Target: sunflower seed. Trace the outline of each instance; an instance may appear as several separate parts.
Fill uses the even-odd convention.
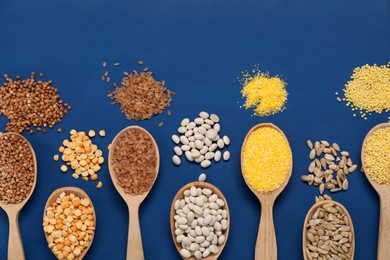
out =
[[[357,167],[357,165],[353,165],[348,169],[349,173],[351,173],[355,171]]]
[[[349,156],[349,152],[345,151],[343,151],[342,150],[341,155],[348,157]]]
[[[311,160],[315,158],[316,153],[315,149],[312,149],[309,155],[309,157]]]
[[[342,186],[343,190],[347,190],[348,188],[348,184],[349,186],[348,181],[346,178],[343,182]]]
[[[324,157],[327,161],[334,161],[335,159],[333,155],[329,154],[325,154]]]
[[[306,143],[309,149],[312,150],[313,148],[313,142],[312,144],[311,140],[307,140]]]

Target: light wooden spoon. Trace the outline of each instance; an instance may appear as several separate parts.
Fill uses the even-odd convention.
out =
[[[118,137],[127,131],[130,131],[134,129],[138,129],[148,134],[152,140],[153,144],[156,154],[157,160],[155,169],[156,173],[154,183],[157,178],[159,169],[160,162],[160,158],[159,151],[157,144],[152,136],[148,131],[141,127],[137,126],[129,126],[117,134],[112,143],[112,147],[109,153],[109,170],[112,181],[119,194],[120,194],[127,204],[129,211],[129,226],[128,235],[127,256],[126,260],[139,260],[144,259],[144,255],[143,250],[142,241],[139,222],[139,207],[148,194],[149,194],[150,190],[140,195],[135,195],[127,194],[119,184],[115,173],[112,164],[112,160],[113,152],[117,143]],[[154,182],[151,187],[153,188]]]
[[[351,255],[349,259],[354,259],[355,239],[355,235],[352,220],[348,212],[344,206],[340,203],[336,201],[330,200],[322,200],[324,201],[319,201],[312,206],[308,212],[304,221],[302,242],[304,260],[308,260],[309,258],[307,254],[306,248],[307,240],[307,229],[306,227],[314,213],[316,212],[316,210],[324,204],[331,203],[333,203],[343,209],[344,212],[347,217],[349,224],[351,228],[352,238],[351,251]]]
[[[275,232],[273,218],[273,206],[275,201],[277,197],[283,190],[287,184],[291,176],[292,172],[292,168],[293,162],[291,157],[290,167],[287,173],[284,181],[279,188],[273,191],[265,193],[258,191],[252,187],[247,180],[244,174],[243,169],[243,152],[246,142],[248,138],[251,133],[259,128],[264,127],[269,127],[274,129],[280,132],[283,136],[288,144],[288,141],[284,134],[278,127],[271,123],[262,123],[253,127],[247,134],[243,143],[241,150],[241,169],[243,177],[247,185],[251,190],[255,194],[259,200],[261,204],[261,215],[257,239],[255,251],[255,259],[260,260],[277,260],[277,245]]]
[[[0,207],[4,209],[8,216],[9,222],[9,231],[8,252],[8,260],[21,260],[25,259],[24,251],[23,246],[22,239],[20,233],[18,220],[19,214],[21,210],[27,202],[31,196],[34,190],[36,185],[37,175],[37,165],[36,156],[34,151],[31,145],[28,140],[18,133],[13,133],[9,132],[7,133],[3,133],[3,135],[15,135],[19,136],[27,142],[31,150],[34,164],[34,173],[35,175],[33,184],[31,188],[30,194],[20,203],[16,204],[6,204],[0,201]]]
[[[188,189],[192,186],[199,188],[208,188],[221,199],[225,202],[224,209],[226,209],[228,213],[228,219],[227,217],[228,224],[228,228],[222,233],[225,237],[225,242],[221,245],[218,246],[219,250],[217,254],[211,254],[207,257],[201,259],[211,260],[218,259],[218,258],[225,246],[227,241],[230,227],[230,214],[227,201],[223,194],[218,188],[211,184],[206,182],[191,182],[182,187],[177,193],[173,199],[170,211],[170,223],[172,238],[177,250],[179,253],[182,248],[181,244],[176,241],[175,226],[175,219],[174,221],[175,211],[174,207],[176,200],[184,198],[184,191]],[[186,258],[186,260],[197,260],[194,256],[189,257],[191,258]]]
[[[371,184],[378,194],[380,199],[380,217],[379,228],[378,245],[377,260],[386,260],[390,259],[390,184],[380,184],[373,180],[370,175],[366,173],[365,175]],[[361,155],[362,167],[363,171],[366,172],[364,164],[366,163],[364,158],[365,154],[364,150],[366,141],[373,133],[375,131],[382,128],[390,127],[390,123],[383,123],[377,125],[370,130],[367,134],[363,142]]]
[[[49,197],[46,203],[43,215],[44,217],[46,214],[46,209],[52,205],[52,203],[56,201],[56,200],[63,191],[68,196],[71,192],[72,193],[81,199],[86,198],[90,201],[90,206],[93,208],[94,226],[96,231],[96,215],[94,207],[92,201],[89,197],[86,192],[79,188],[75,187],[64,187],[55,190],[52,193]],[[90,242],[89,246],[82,251],[80,255],[75,257],[74,260],[79,260],[83,259],[86,254],[91,246],[94,238],[94,235],[93,235]],[[48,236],[46,232],[44,232],[45,234],[46,239],[48,239]]]

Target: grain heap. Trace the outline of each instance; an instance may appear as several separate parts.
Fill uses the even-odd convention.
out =
[[[157,173],[156,169],[157,165],[157,154],[152,137],[144,131],[136,128],[129,128],[118,136],[115,144],[110,151],[113,153],[111,158],[112,170],[115,174],[119,184],[127,194],[136,195],[140,195],[150,190],[155,180]]]
[[[243,148],[243,156],[242,165],[243,173],[249,185],[256,190],[265,193],[278,189],[283,183],[292,164],[292,154],[288,143],[284,136],[276,129],[269,127],[261,127],[251,132],[246,141]]]
[[[351,107],[352,111],[360,110],[360,114],[362,118],[367,119],[367,115],[374,112],[376,113],[389,112],[390,110],[390,62],[389,64],[380,66],[375,65],[371,66],[366,64],[365,66],[355,68],[351,77],[351,80],[346,84],[344,89],[343,89],[345,97],[343,98],[337,97],[337,101],[345,101],[347,106]]]
[[[91,130],[88,132],[88,136],[84,131],[77,131],[73,129],[70,132],[70,141],[67,139],[64,140],[62,144],[59,148],[59,152],[62,153],[61,160],[66,163],[60,167],[61,171],[65,173],[68,169],[68,165],[73,169],[72,177],[76,179],[80,177],[85,181],[89,181],[89,178],[94,181],[98,179],[98,174],[104,161],[103,153],[96,144],[93,144],[91,138],[95,137],[95,131]],[[60,157],[58,155],[54,155],[54,160],[57,161]],[[97,187],[101,188],[101,183],[100,181]]]
[[[380,184],[390,184],[390,127],[376,129],[371,136],[367,139],[364,145],[364,157],[363,157],[365,172],[367,174],[375,181]]]
[[[26,140],[20,136],[13,133],[9,133],[0,135],[0,149],[1,153],[0,160],[0,201],[5,204],[15,204],[20,203],[28,197],[31,192],[35,179],[35,170],[33,154],[31,150],[30,146]]]
[[[336,143],[331,144],[329,142],[324,140],[320,141],[315,141],[314,146],[311,140],[307,140],[306,144],[310,150],[309,155],[310,160],[312,160],[308,168],[309,175],[301,175],[302,181],[306,182],[310,185],[318,186],[321,194],[327,189],[331,192],[337,192],[343,190],[347,190],[349,186],[347,176],[355,171],[358,165],[354,164],[349,156],[349,152],[345,151],[341,151],[339,145]]]
[[[121,86],[116,88],[113,92],[109,92],[108,96],[113,100],[112,104],[118,103],[122,112],[124,113],[127,119],[131,120],[133,119],[137,121],[148,119],[150,119],[153,115],[160,114],[169,106],[172,99],[171,95],[175,94],[174,92],[167,89],[164,81],[160,82],[154,79],[153,73],[148,71],[138,72],[134,70],[133,73],[128,74],[122,79]]]
[[[34,133],[33,126],[38,131],[46,132],[46,127],[53,128],[56,123],[61,122],[61,120],[64,116],[71,108],[70,104],[65,103],[61,100],[57,89],[51,86],[52,82],[51,80],[46,82],[39,80],[35,82],[35,73],[32,73],[29,79],[21,80],[20,76],[16,77],[16,80],[11,79],[6,73],[5,77],[6,81],[0,88],[0,115],[4,115],[10,120],[7,124],[6,131],[21,133],[25,130],[29,131],[30,134]],[[40,74],[41,78],[44,75]]]
[[[250,108],[254,108],[255,115],[263,116],[267,116],[272,115],[284,110],[287,99],[288,94],[286,90],[286,83],[279,77],[270,77],[268,73],[264,73],[255,67],[254,71],[255,75],[251,75],[248,73],[244,74],[242,81],[243,87],[241,91],[242,97],[247,99],[243,106],[247,109]]]
[[[43,228],[47,236],[48,245],[51,249],[58,259],[73,259],[81,255],[83,251],[87,249],[91,243],[95,232],[95,224],[94,211],[92,204],[88,198],[81,198],[72,193],[68,194],[62,192],[56,200],[45,210],[45,214],[43,220]]]

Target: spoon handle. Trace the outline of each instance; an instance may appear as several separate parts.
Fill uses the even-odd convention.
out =
[[[276,238],[273,219],[273,206],[274,200],[264,199],[261,204],[262,204],[261,209],[261,215],[258,233],[255,252],[255,260],[277,260],[277,249]]]
[[[128,240],[127,253],[127,260],[142,260],[144,259],[144,255],[141,235],[139,221],[139,204],[129,204],[129,219],[130,217],[129,224]]]
[[[8,212],[7,211],[9,222],[9,231],[8,252],[8,260],[24,260],[25,258],[22,241],[20,233],[18,221],[19,211],[13,210],[13,209]]]
[[[380,199],[380,221],[379,228],[378,249],[378,253],[377,260],[386,260],[390,259],[390,204],[390,192],[385,191],[380,195],[382,195]]]

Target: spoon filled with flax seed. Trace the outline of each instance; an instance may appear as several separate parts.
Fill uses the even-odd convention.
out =
[[[0,207],[8,214],[9,223],[8,260],[21,260],[25,259],[23,245],[18,222],[18,217],[21,210],[31,196],[36,184],[37,170],[37,165],[35,153],[30,143],[20,134],[8,132],[0,135],[0,193]]]
[[[136,126],[129,126],[117,134],[113,141],[109,154],[109,170],[111,178],[116,189],[128,205],[130,218],[128,235],[127,260],[137,260],[144,259],[143,249],[138,215],[140,205],[149,193],[157,177],[159,169],[160,159],[158,146],[150,133],[143,128]]]

